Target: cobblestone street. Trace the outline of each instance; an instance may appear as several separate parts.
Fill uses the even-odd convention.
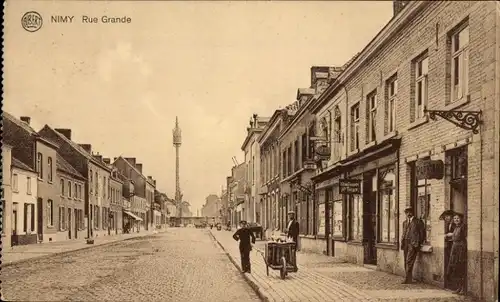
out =
[[[186,228],[172,228],[165,233],[138,238],[61,255],[50,256],[31,260],[3,268],[1,272],[3,298],[8,301],[237,301],[260,301],[257,296],[217,244],[211,238],[206,230]]]

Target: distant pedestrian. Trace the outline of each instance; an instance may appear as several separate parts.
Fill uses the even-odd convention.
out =
[[[457,213],[453,218],[453,220],[455,227],[452,233],[448,233],[444,236],[451,239],[453,243],[451,249],[447,273],[448,279],[455,281],[456,288],[455,292],[456,294],[465,295],[466,291],[465,279],[467,270],[467,243],[466,239],[467,233],[467,228],[464,222],[463,215]]]
[[[299,228],[299,223],[295,218],[295,213],[291,210],[288,214],[289,218],[289,222],[287,228],[287,237],[288,239],[292,239],[295,244],[296,244],[296,248],[298,249],[298,242],[299,232],[300,226]]]
[[[252,249],[252,243],[255,244],[256,239],[253,233],[247,226],[247,221],[240,221],[240,228],[235,232],[233,236],[234,240],[239,241],[239,247],[241,259],[241,265],[243,273],[251,273],[250,252]]]
[[[408,284],[412,283],[413,275],[413,269],[416,258],[420,250],[422,244],[424,240],[425,228],[421,220],[414,216],[414,212],[412,208],[406,208],[405,212],[407,219],[403,224],[403,232],[401,246],[404,251],[405,270],[406,274],[405,279],[402,283],[404,284]]]

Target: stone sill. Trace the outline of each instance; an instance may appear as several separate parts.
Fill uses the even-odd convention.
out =
[[[347,244],[351,245],[362,246],[363,246],[363,243],[360,241],[356,241],[350,240],[352,241],[347,241]]]
[[[428,122],[429,121],[429,117],[427,115],[423,117],[416,120],[409,125],[408,124],[407,131],[410,130],[414,129]]]
[[[378,243],[374,246],[377,248],[386,249],[397,250],[399,249],[398,244],[394,243]]]

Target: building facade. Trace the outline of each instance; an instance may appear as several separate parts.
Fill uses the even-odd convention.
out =
[[[3,247],[11,247],[12,221],[11,215],[6,214],[12,212],[12,199],[11,176],[12,150],[12,146],[5,144],[3,140],[1,145],[2,153],[2,194],[1,198],[2,206],[2,221],[1,238]]]
[[[287,216],[283,212],[283,205],[281,195],[280,187],[282,160],[278,138],[281,132],[290,121],[296,110],[287,109],[276,110],[272,116],[257,140],[260,150],[260,188],[259,192],[261,200],[261,210],[263,221],[263,227],[265,230],[265,236],[268,237],[276,236],[275,233],[280,234],[283,229],[283,217]]]
[[[206,197],[206,199],[205,203],[202,207],[201,212],[201,216],[204,217],[219,217],[220,215],[220,211],[222,208],[221,200],[218,196],[214,194],[211,194]]]
[[[109,230],[108,230],[110,234],[119,234],[123,233],[123,213],[124,207],[123,200],[123,196],[122,189],[123,191],[124,182],[119,178],[117,169],[111,166],[112,168],[109,181],[109,190],[108,194],[110,201],[110,217]],[[106,164],[110,164],[110,160],[105,159]]]
[[[247,172],[245,182],[245,202],[244,206],[247,210],[245,219],[249,222],[262,224],[259,192],[260,186],[260,148],[257,140],[270,118],[260,117],[254,113],[247,129],[247,136],[241,148],[245,155],[245,163],[247,167]]]
[[[136,158],[124,158],[120,156],[120,157],[114,159],[113,166],[117,168],[118,172],[126,178],[130,180],[129,186],[133,187],[133,191],[129,193],[133,196],[130,197],[131,205],[131,212],[125,212],[126,214],[131,213],[134,215],[132,217],[136,222],[139,229],[148,229],[148,221],[147,214],[151,207],[151,203],[147,200],[150,190],[147,190],[148,186],[147,177],[142,174],[142,164],[136,162]],[[154,195],[154,188],[153,193]]]
[[[375,265],[380,269],[404,275],[403,253],[399,245],[405,208],[412,206],[425,225],[425,242],[418,259],[415,270],[419,279],[442,286],[445,280],[444,223],[438,218],[444,210],[450,209],[464,214],[468,228],[468,268],[467,275],[468,293],[491,302],[497,300],[498,266],[498,198],[498,188],[499,83],[499,27],[498,6],[493,2],[464,1],[460,2],[408,2],[389,22],[364,50],[348,65],[338,78],[321,96],[317,106],[311,110],[316,113],[319,121],[317,131],[328,138],[330,155],[328,159],[321,158],[317,175],[313,179],[315,183],[320,215],[319,220],[324,220],[328,254],[345,258],[354,263]],[[332,124],[328,123],[332,112]]]
[[[38,216],[36,220],[37,224],[36,230],[39,241],[47,242],[56,241],[57,230],[59,194],[59,190],[56,178],[56,166],[55,164],[57,151],[59,147],[57,143],[38,134],[30,125],[30,117],[21,117],[20,120],[6,112],[3,112],[3,140],[2,142],[12,146],[12,156],[21,162],[37,172],[37,207],[36,212]]]
[[[60,146],[58,152],[64,160],[68,162],[72,167],[86,179],[84,192],[85,206],[85,215],[87,223],[87,237],[103,236],[107,235],[107,225],[109,209],[109,202],[107,198],[107,190],[108,182],[111,170],[102,159],[102,156],[94,156],[92,152],[92,146],[89,144],[78,144],[71,140],[72,129],[54,129],[46,125],[37,133],[41,136],[54,141]],[[58,195],[61,189],[57,186],[58,190]],[[60,219],[57,214],[56,219]]]
[[[57,240],[82,239],[86,237],[87,230],[86,232],[84,216],[85,210],[84,192],[86,179],[75,169],[58,153],[56,159],[57,176],[60,192],[60,199],[58,211],[59,220],[58,221],[58,229]]]
[[[146,200],[147,204],[146,217],[146,223],[147,229],[150,227],[154,229],[156,228],[156,222],[155,224],[156,218],[154,217],[160,215],[160,214],[157,208],[155,208],[155,196],[156,180],[154,180],[152,176],[147,176],[146,187]]]
[[[37,224],[37,214],[36,210],[37,194],[37,174],[34,169],[30,168],[19,160],[13,157],[11,164],[11,177],[12,199],[12,209],[10,217],[12,224],[11,243],[12,247],[18,245],[37,244],[37,234],[36,230]],[[8,214],[4,212],[3,215]]]
[[[247,168],[245,163],[240,164],[232,168],[231,173],[230,182],[228,186],[229,198],[229,203],[231,227],[238,227],[240,221],[244,220],[245,212],[243,205],[245,201],[245,190],[246,168]]]

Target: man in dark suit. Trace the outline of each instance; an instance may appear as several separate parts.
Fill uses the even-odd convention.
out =
[[[295,213],[292,211],[291,210],[288,214],[289,218],[289,222],[287,228],[287,238],[292,239],[295,243],[298,250],[299,225],[298,221],[296,221],[295,217]]]
[[[408,284],[412,283],[413,276],[412,278],[414,264],[417,256],[420,250],[422,244],[424,240],[425,232],[425,228],[421,220],[414,216],[414,212],[412,208],[408,208],[404,211],[407,217],[403,224],[403,232],[401,244],[401,247],[404,251],[405,270],[406,274],[405,279],[402,283],[404,284]]]
[[[234,240],[239,241],[239,246],[241,261],[241,268],[244,273],[251,273],[250,252],[252,249],[252,243],[255,244],[256,239],[253,233],[247,226],[246,221],[241,221],[240,224],[241,228],[236,231],[233,236]]]
[[[445,247],[444,254],[445,272],[449,271],[448,270],[448,267],[451,250],[451,248],[453,244],[452,237],[445,236]],[[453,222],[453,214],[450,213],[444,216],[445,228],[445,234],[452,233],[453,233],[456,226]],[[449,289],[453,288],[453,285],[450,279],[446,276],[444,281],[445,285],[444,283],[445,288],[449,288]]]

